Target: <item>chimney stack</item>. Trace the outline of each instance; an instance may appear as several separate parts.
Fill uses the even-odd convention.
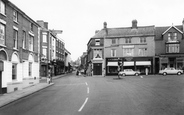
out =
[[[37,20],[37,23],[43,28],[48,29],[48,22],[44,22],[43,20]]]
[[[104,22],[104,29],[108,28],[107,27],[107,22]]]
[[[137,27],[137,20],[135,19],[136,20],[132,20],[132,29],[136,29]]]

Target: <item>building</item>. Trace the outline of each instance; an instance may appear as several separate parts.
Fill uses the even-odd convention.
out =
[[[71,72],[72,71],[71,68],[72,70],[71,63],[71,54],[66,48],[65,51],[65,72]]]
[[[92,74],[95,75],[103,75],[104,65],[104,58],[103,53],[104,49],[103,51],[104,43],[104,34],[105,29],[100,30],[102,31],[96,31],[94,36],[88,41],[87,46],[87,71],[92,71]]]
[[[0,93],[8,93],[16,90],[20,90],[25,87],[35,84],[39,82],[39,49],[38,51],[39,43],[39,30],[40,26],[32,19],[28,16],[16,6],[14,4],[7,0],[0,0]]]
[[[145,74],[146,67],[148,69],[150,74],[154,73],[154,65],[155,51],[154,32],[154,26],[138,26],[137,24],[137,20],[133,20],[132,22],[132,26],[131,27],[113,28],[104,28],[106,33],[104,39],[104,54],[106,71],[106,75],[110,75],[117,74],[117,69],[118,65],[121,66],[122,70],[127,68],[135,70],[139,70],[141,73]]]
[[[52,74],[55,75],[59,75],[63,73],[64,73],[64,62],[65,58],[64,53],[64,49],[65,49],[63,40],[60,39],[57,35],[56,31],[52,30],[49,30],[48,26],[48,22],[44,22],[43,20],[38,20],[37,23],[41,26],[40,37],[40,76],[43,77],[47,77],[49,69],[51,69]]]
[[[155,57],[156,55],[155,60],[156,73],[160,72],[158,71],[167,67],[173,67],[177,69],[184,69],[184,34],[183,35],[184,29],[184,19],[181,25],[174,25],[162,27],[156,27],[155,30]]]
[[[86,70],[87,68],[87,52],[83,52],[82,56],[80,57],[81,59],[80,58],[81,62],[80,68]]]

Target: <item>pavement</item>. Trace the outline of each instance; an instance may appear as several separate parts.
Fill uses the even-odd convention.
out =
[[[49,84],[49,83],[46,82],[46,79],[42,78],[40,81],[40,83],[36,84],[33,85],[25,88],[24,89],[15,91],[16,92],[7,93],[0,95],[0,107],[2,107],[13,102],[25,97],[30,95],[41,90],[50,86],[54,85],[54,83],[53,82]],[[57,79],[66,75],[67,74],[62,74],[64,75],[55,76],[54,75],[53,80],[56,79]]]

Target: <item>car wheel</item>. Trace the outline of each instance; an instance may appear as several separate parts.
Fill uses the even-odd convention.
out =
[[[178,72],[177,75],[181,75],[181,72]]]
[[[165,71],[163,74],[164,76],[168,74],[166,73]]]
[[[135,76],[138,76],[140,74],[136,73],[135,72]]]
[[[125,76],[127,74],[123,73],[122,76]]]

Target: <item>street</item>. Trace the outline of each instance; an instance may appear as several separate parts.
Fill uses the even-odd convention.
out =
[[[128,76],[123,79],[117,79],[117,76],[105,76],[107,77],[97,76],[90,77],[76,76],[74,73],[65,77],[58,79],[54,80],[55,85],[54,85],[22,99],[0,108],[0,115],[183,115],[184,111],[184,89],[183,85],[184,83],[184,75],[179,76],[175,75],[161,76],[163,75],[152,75],[140,77],[141,76]]]

